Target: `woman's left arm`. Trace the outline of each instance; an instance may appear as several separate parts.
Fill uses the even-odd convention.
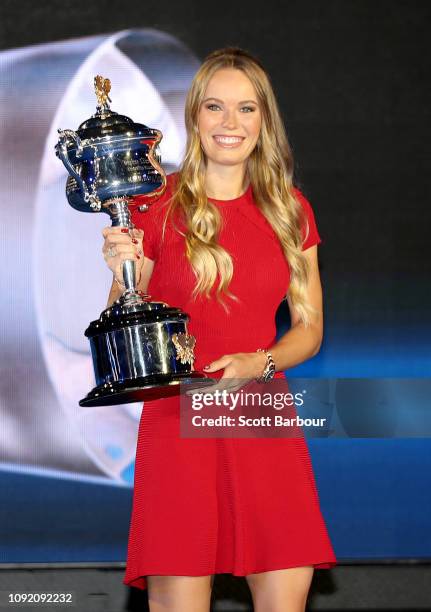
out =
[[[288,302],[291,319],[291,327],[288,332],[281,337],[279,341],[269,349],[273,357],[277,371],[289,369],[305,361],[318,353],[321,346],[323,335],[323,305],[322,290],[318,265],[317,244],[302,252],[308,261],[309,269],[309,280],[307,286],[307,301],[316,309],[316,315],[311,315],[309,327],[305,327],[288,298]]]
[[[276,371],[282,371],[293,367],[303,362],[317,354],[321,345],[323,333],[323,323],[322,290],[318,265],[317,245],[313,245],[303,252],[308,261],[309,267],[309,278],[306,291],[308,301],[316,310],[316,314],[311,317],[309,326],[305,327],[288,299],[288,303],[291,316],[291,327],[287,333],[283,335],[277,343],[268,348],[273,357]],[[239,353],[222,356],[204,368],[205,373],[211,373],[224,368],[223,376],[214,388],[222,388],[224,379],[232,379],[231,383],[227,381],[228,386],[236,384],[234,379],[251,379],[260,377],[266,364],[266,355],[261,352]]]

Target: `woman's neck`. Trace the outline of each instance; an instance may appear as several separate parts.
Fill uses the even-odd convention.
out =
[[[213,167],[209,164],[206,171],[205,178],[205,184],[207,196],[214,199],[227,200],[237,198],[243,194],[247,186],[245,183],[246,179],[245,174],[245,166],[241,165],[229,166],[221,166]]]

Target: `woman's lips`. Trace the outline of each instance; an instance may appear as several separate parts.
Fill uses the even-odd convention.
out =
[[[226,136],[216,135],[212,137],[218,145],[223,148],[235,148],[240,146],[244,140],[244,137],[236,136]]]

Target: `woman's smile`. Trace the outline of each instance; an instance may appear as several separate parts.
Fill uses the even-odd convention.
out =
[[[214,135],[213,138],[218,145],[223,148],[236,148],[240,146],[246,137],[236,136],[218,135]]]

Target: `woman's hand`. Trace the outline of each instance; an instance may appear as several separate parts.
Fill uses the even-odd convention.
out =
[[[251,353],[240,353],[225,355],[207,365],[203,369],[206,375],[224,368],[223,376],[217,382],[207,387],[199,387],[199,393],[212,393],[217,390],[227,390],[234,391],[239,389],[249,382],[261,376],[264,370],[267,358],[265,353],[261,352],[255,352]],[[186,394],[192,394],[193,390]]]
[[[102,252],[106,263],[116,279],[120,284],[124,285],[123,270],[123,263],[127,260],[135,260],[135,287],[139,284],[144,261],[143,244],[144,231],[134,228],[132,231],[127,228],[109,226],[102,229],[102,234],[105,240],[102,248]]]

